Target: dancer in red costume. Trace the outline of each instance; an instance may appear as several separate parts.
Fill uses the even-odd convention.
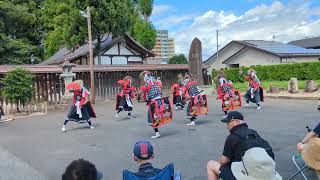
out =
[[[186,125],[190,126],[194,126],[195,124],[194,120],[195,120],[197,116],[207,114],[208,112],[208,108],[207,97],[206,95],[202,95],[200,91],[198,89],[197,82],[192,79],[190,74],[186,72],[185,77],[185,78],[183,82],[184,88],[184,93],[186,94],[186,98],[188,97],[190,101],[189,102],[187,108],[187,114],[188,120],[189,118],[191,122],[188,124]]]
[[[150,72],[146,71],[145,71],[140,74],[141,80],[142,78],[145,84],[141,88],[142,93],[143,91],[143,96],[148,106],[148,112],[147,116],[148,118],[148,122],[153,128],[156,134],[151,137],[152,138],[156,138],[160,137],[159,127],[172,121],[172,108],[168,97],[164,98],[162,98],[161,89],[155,79],[151,74]]]
[[[70,91],[74,93],[73,100],[73,104],[69,110],[69,111],[63,125],[62,126],[62,132],[65,132],[68,121],[74,121],[79,123],[86,122],[88,123],[91,129],[94,129],[91,122],[90,118],[96,118],[96,115],[94,111],[90,102],[90,92],[83,86],[83,82],[82,80],[78,80],[71,83],[65,87]]]
[[[260,81],[257,76],[255,71],[253,69],[249,69],[247,73],[247,76],[245,76],[245,79],[249,81],[249,88],[245,95],[244,96],[245,99],[247,104],[245,105],[249,104],[249,102],[255,103],[257,105],[257,109],[261,109],[261,105],[260,104],[261,100],[263,103],[264,99],[263,90],[260,84]]]
[[[181,76],[183,76],[180,74],[178,75],[179,83],[176,83],[172,85],[171,90],[173,94],[173,104],[175,105],[175,109],[178,110],[179,108],[181,109],[185,109],[185,104],[186,106],[185,100],[184,87],[182,83],[182,81],[183,81]]]
[[[220,99],[222,103],[222,110],[223,110],[225,115],[222,117],[226,117],[229,110],[230,111],[235,110],[241,108],[241,98],[240,93],[238,90],[234,90],[230,81],[227,81],[225,77],[223,71],[219,72],[218,79],[217,89],[218,93],[218,99]]]
[[[128,117],[129,119],[133,119],[132,113],[133,107],[132,98],[135,98],[136,90],[137,89],[133,86],[132,85],[133,78],[131,76],[127,76],[123,79],[118,81],[118,82],[121,86],[121,91],[118,95],[117,93],[116,104],[116,109],[117,111],[116,118],[118,118],[121,111],[127,111],[128,113]]]

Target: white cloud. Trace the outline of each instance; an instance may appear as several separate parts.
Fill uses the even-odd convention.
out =
[[[168,27],[171,27],[184,22],[190,20],[192,20],[197,16],[193,14],[188,14],[186,15],[177,16],[175,15],[171,16],[161,19],[159,19],[154,22],[156,26],[160,29],[168,29]]]
[[[169,5],[155,5],[153,9],[152,15],[155,16],[161,15],[171,11],[175,9],[171,6]]]
[[[241,15],[237,16],[231,12],[227,12],[221,11],[219,12],[211,10],[197,17],[187,16],[182,16],[179,18],[170,17],[165,20],[162,25],[169,25],[172,23],[176,25],[183,21],[192,19],[191,25],[186,28],[181,29],[171,33],[171,34],[175,39],[176,49],[177,53],[183,53],[187,55],[190,47],[190,44],[195,37],[197,37],[202,41],[203,51],[203,56],[204,60],[216,51],[216,29],[220,29],[219,43],[221,46],[225,45],[232,40],[257,39],[266,40],[272,40],[273,35],[276,35],[276,40],[285,42],[309,36],[319,35],[320,23],[320,18],[311,20],[309,18],[313,16],[318,16],[320,13],[319,7],[311,7],[308,5],[308,1],[291,1],[287,4],[276,1],[269,5],[262,4],[254,8],[249,10]]]

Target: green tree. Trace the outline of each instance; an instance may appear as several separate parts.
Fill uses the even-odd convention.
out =
[[[40,61],[43,57],[43,49],[41,45],[42,39],[42,32],[41,24],[39,21],[39,14],[41,1],[29,0],[16,0],[14,1],[4,0],[0,2],[0,56],[1,60],[0,64],[30,64],[31,56],[35,56],[35,63]]]
[[[175,55],[169,59],[168,64],[186,64],[188,63],[187,59],[184,54],[178,54],[180,55]]]
[[[139,0],[138,3],[138,8],[140,12],[144,18],[144,21],[147,22],[148,22],[148,20],[151,15],[152,14],[154,1],[152,0]]]
[[[21,68],[18,68],[14,70],[9,72],[8,72],[2,81],[4,88],[3,86],[2,92],[4,97],[14,102],[18,103],[20,101],[23,105],[31,100],[32,92],[33,75],[29,70]]]
[[[99,63],[101,60],[100,54],[101,50],[101,45],[104,35],[108,33],[112,35],[113,38],[120,36],[129,31],[129,29],[133,24],[133,20],[132,16],[134,13],[134,6],[132,0],[101,0],[97,1],[79,0],[71,0],[71,9],[68,17],[64,27],[64,39],[66,43],[67,47],[71,48],[77,45],[81,45],[86,43],[87,35],[87,26],[86,19],[79,14],[80,10],[85,11],[87,6],[89,6],[91,10],[92,20],[92,29],[93,39],[97,40],[95,51],[98,55]]]
[[[65,44],[64,35],[64,26],[66,22],[67,24],[68,17],[71,10],[71,4],[70,0],[46,0],[43,4],[43,9],[41,12],[41,20],[43,24],[44,34],[44,42],[45,54],[45,58],[48,58],[58,51],[61,46]]]
[[[139,18],[137,18],[133,27],[132,34],[133,37],[140,43],[145,47],[150,50],[154,48],[156,40],[156,31],[152,24],[149,22],[145,22]]]

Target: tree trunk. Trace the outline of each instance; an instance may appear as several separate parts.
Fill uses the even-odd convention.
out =
[[[146,13],[142,16],[144,16],[144,21],[147,22],[148,22],[148,15]]]

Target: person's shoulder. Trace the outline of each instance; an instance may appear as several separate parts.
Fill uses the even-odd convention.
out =
[[[234,133],[230,133],[227,137],[226,142],[229,142],[236,141],[240,140],[240,136]]]

